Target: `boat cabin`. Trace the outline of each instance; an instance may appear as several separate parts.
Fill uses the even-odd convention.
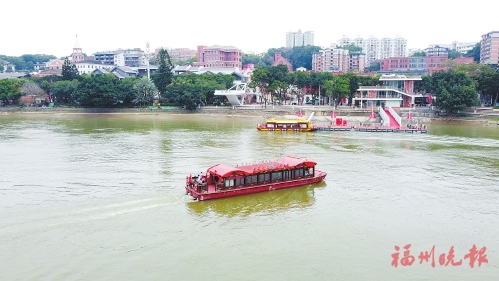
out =
[[[214,186],[215,191],[251,187],[277,183],[288,182],[314,177],[316,162],[288,156],[272,162],[244,165],[232,167],[227,165],[219,164],[213,166],[207,169],[205,182],[200,182],[197,177],[193,177],[194,183],[197,187],[197,192],[208,192],[209,186]]]
[[[267,120],[265,124],[259,125],[257,126],[258,130],[269,131],[312,131],[316,130],[315,126],[308,120],[303,118],[297,119],[276,119],[272,118]]]

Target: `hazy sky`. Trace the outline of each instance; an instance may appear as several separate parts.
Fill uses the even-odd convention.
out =
[[[284,47],[286,31],[314,31],[316,46],[328,47],[344,35],[351,38],[373,36],[379,38],[400,36],[408,40],[408,48],[424,48],[431,44],[449,44],[453,41],[466,42],[478,42],[483,34],[499,29],[499,1],[481,0],[460,2],[422,0],[418,1],[374,0],[340,1],[272,1],[266,0],[236,1],[226,0],[156,1],[144,0],[136,1],[92,0],[80,1],[27,0],[23,1],[10,1],[2,4],[2,26],[0,34],[0,54],[14,56],[25,54],[50,54],[59,57],[71,54],[76,34],[85,54],[90,55],[99,51],[106,51],[121,48],[140,48],[145,50],[146,42],[150,43],[151,51],[159,47],[196,49],[197,45],[230,45],[240,48],[244,52],[262,53],[271,48]]]

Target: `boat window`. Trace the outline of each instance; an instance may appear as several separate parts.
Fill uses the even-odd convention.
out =
[[[276,124],[268,123],[267,124],[267,128],[274,128],[274,125]]]
[[[282,171],[277,171],[279,172],[273,172],[272,175],[272,179],[273,183],[275,181],[281,181],[282,179]]]
[[[302,177],[303,177],[304,173],[303,169],[299,168],[299,169],[294,170],[295,174],[295,178]]]
[[[286,180],[292,179],[292,171],[290,170],[286,170],[284,171],[283,172],[283,179]]]
[[[308,128],[307,127],[307,124],[302,123],[301,125],[300,123],[300,127],[304,129]]]
[[[246,185],[250,185],[255,184],[258,182],[258,178],[257,175],[253,175],[246,177]]]
[[[244,185],[244,178],[240,177],[242,178],[239,178],[235,179],[235,186],[240,186]]]
[[[258,180],[260,183],[263,182],[269,182],[270,180],[270,173],[266,173],[264,174],[259,174],[258,176]]]
[[[234,179],[225,179],[225,186],[228,187],[233,187],[234,185]]]

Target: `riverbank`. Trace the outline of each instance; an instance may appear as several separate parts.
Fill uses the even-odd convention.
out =
[[[86,108],[64,107],[0,107],[0,115],[47,114],[56,114],[60,115],[71,114],[110,114],[151,116],[166,115],[188,114],[215,115],[233,117],[247,117],[265,119],[272,117],[278,116],[286,118],[291,118],[301,111],[304,116],[308,116],[314,112],[314,121],[321,122],[327,122],[331,121],[330,114],[334,111],[337,117],[346,120],[350,123],[361,123],[369,121],[370,110],[341,106],[334,108],[330,106],[296,106],[288,105],[263,107],[260,105],[250,105],[248,106],[207,106],[201,107],[193,111],[189,111],[176,107],[163,107],[159,108],[155,107],[141,108]],[[410,112],[420,123],[429,123],[433,122],[444,123],[458,123],[483,126],[499,126],[499,111],[486,108],[471,109],[454,116],[443,116],[437,111],[426,108],[404,108],[399,111],[404,123],[406,114]]]

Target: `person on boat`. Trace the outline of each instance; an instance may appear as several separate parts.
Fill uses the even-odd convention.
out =
[[[205,180],[205,176],[202,171],[198,177],[198,179],[199,183],[203,183]]]

